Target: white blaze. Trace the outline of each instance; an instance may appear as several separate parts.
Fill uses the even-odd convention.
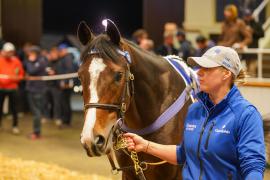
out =
[[[91,79],[89,87],[90,93],[90,99],[89,103],[98,103],[99,99],[97,91],[97,85],[100,73],[106,68],[106,66],[103,62],[103,59],[101,58],[93,58],[89,67],[90,79]],[[81,142],[84,143],[90,143],[92,138],[93,132],[93,128],[95,124],[96,118],[96,108],[91,108],[87,110],[83,129],[82,133]]]

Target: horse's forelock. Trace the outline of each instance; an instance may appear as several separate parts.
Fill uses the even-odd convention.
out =
[[[95,38],[88,44],[86,48],[82,54],[81,59],[84,62],[87,58],[90,51],[91,53],[91,50],[97,51],[100,57],[104,59],[104,60],[108,60],[109,59],[116,63],[118,63],[121,56],[116,51],[117,47],[110,41],[109,37],[105,34],[101,34]]]

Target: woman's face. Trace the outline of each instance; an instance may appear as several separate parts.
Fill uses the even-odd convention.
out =
[[[201,67],[197,73],[199,78],[201,92],[202,91],[206,93],[213,93],[217,90],[222,86],[224,85],[225,81],[228,78],[224,77],[226,76],[226,70],[228,73],[228,71],[221,67],[207,68],[205,68]]]
[[[228,10],[224,10],[224,15],[225,19],[231,19],[232,17],[232,12]]]

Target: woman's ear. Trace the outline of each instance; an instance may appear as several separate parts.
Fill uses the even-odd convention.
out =
[[[232,77],[232,72],[228,70],[224,70],[224,75],[223,80],[225,80],[231,77]]]

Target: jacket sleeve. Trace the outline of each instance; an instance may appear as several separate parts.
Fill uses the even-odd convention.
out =
[[[184,146],[184,142],[182,142],[182,143],[176,146],[176,150],[177,156],[176,155],[177,159],[177,163],[180,165],[185,163],[186,159]]]
[[[224,31],[225,26],[224,21],[221,25],[221,33],[219,37],[218,38],[218,43],[216,44],[220,45],[224,45],[224,33],[225,29]]]
[[[44,63],[40,62],[34,63],[30,62],[26,62],[26,70],[28,74],[33,76],[40,75],[38,74],[46,68],[46,67]]]
[[[242,34],[243,39],[242,43],[245,45],[249,45],[252,41],[252,35],[248,28],[244,22],[245,21],[240,20],[242,21],[239,21],[239,25],[241,36]]]
[[[240,118],[237,134],[238,136],[237,150],[239,159],[241,173],[245,180],[250,180],[254,179],[258,180],[262,180],[265,167],[265,148],[264,141],[263,124],[262,119],[258,111],[253,106],[249,106],[243,113]]]
[[[25,73],[23,66],[21,62],[18,58],[16,58],[13,60],[17,62],[14,63],[16,63],[15,74],[17,77],[18,78],[13,81],[15,82],[20,82],[23,77],[24,77]]]
[[[20,61],[19,66],[19,77],[22,78],[24,77],[25,73],[22,63]]]

